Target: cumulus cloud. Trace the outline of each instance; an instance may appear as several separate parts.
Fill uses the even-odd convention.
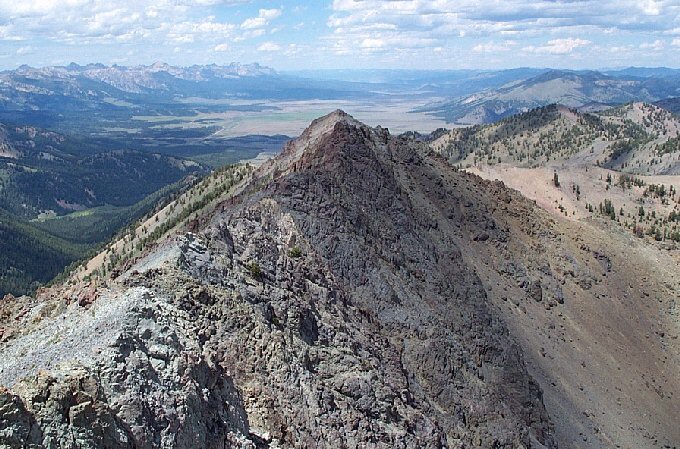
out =
[[[308,2],[292,0],[283,7],[259,7],[265,3],[242,0],[0,0],[0,52],[20,63],[39,60],[35,56],[76,45],[84,49],[97,47],[88,57],[98,58],[106,54],[106,63],[118,58],[130,60],[141,55],[156,59],[165,54],[185,56],[189,63],[195,62],[188,55],[193,51],[197,61],[204,61],[225,50],[237,57],[245,57],[259,50],[263,59],[277,63],[277,56],[291,55],[278,61],[291,64],[296,54],[298,63],[309,64],[312,58],[328,66],[360,63],[364,66],[429,66],[433,63],[448,67],[475,66],[486,63],[510,66],[543,64],[548,55],[561,63],[587,59],[596,64],[622,63],[623,52],[613,56],[612,47],[627,48],[628,60],[636,64],[645,63],[639,57],[656,57],[657,64],[675,60],[680,48],[680,3],[668,0],[509,0],[486,2],[475,0],[332,0],[329,8],[321,8]],[[19,56],[18,49],[32,47],[34,52]],[[62,51],[65,59],[73,54],[72,49]],[[126,54],[134,45],[135,55]]]
[[[663,49],[664,47],[664,43],[662,40],[658,39],[652,42],[643,42],[639,47],[644,50],[659,51]]]
[[[662,6],[661,2],[654,0],[645,0],[638,3],[638,4],[643,13],[647,15],[657,15],[661,14]]]
[[[562,39],[556,39],[548,41],[546,45],[538,46],[527,46],[523,48],[524,51],[536,53],[544,53],[556,55],[564,55],[572,53],[577,48],[589,45],[591,41],[575,38],[564,38]]]
[[[248,29],[261,28],[269,24],[270,21],[280,16],[283,10],[280,9],[259,9],[259,15],[256,17],[246,19],[241,25],[241,29]]]
[[[26,39],[32,38],[49,40],[57,42],[90,44],[97,41],[129,41],[139,38],[149,39],[153,42],[163,42],[167,40],[178,42],[190,42],[211,38],[210,34],[215,34],[214,38],[219,39],[232,32],[236,25],[219,22],[211,15],[200,16],[196,14],[195,8],[202,11],[210,5],[244,3],[237,0],[227,1],[219,0],[118,0],[114,2],[107,0],[0,0],[0,24],[4,18],[7,22],[0,31],[0,39],[6,40],[11,36],[21,36]]]
[[[249,18],[244,21],[241,25],[242,30],[243,29],[251,29],[264,27],[267,23],[267,22],[264,18],[260,17],[255,17],[257,18]]]
[[[516,42],[511,40],[507,40],[501,43],[493,42],[482,43],[475,45],[471,50],[476,53],[494,53],[505,52],[511,49],[518,44]]]
[[[381,48],[385,46],[385,42],[383,39],[377,38],[366,38],[361,42],[360,47],[366,49],[377,49]]]
[[[281,49],[280,45],[274,42],[263,42],[257,49],[257,51],[262,52],[276,52],[281,50]]]
[[[0,25],[0,41],[18,41],[24,39],[18,32],[15,28],[9,25]]]
[[[299,45],[295,44],[290,44],[285,48],[284,53],[284,55],[290,57],[290,56],[294,56],[298,54],[302,51],[302,49]]]
[[[279,9],[260,9],[259,12],[259,16],[267,20],[271,20],[276,18],[280,16],[283,10]]]

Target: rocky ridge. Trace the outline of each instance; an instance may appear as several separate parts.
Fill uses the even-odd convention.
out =
[[[0,383],[8,388],[0,394],[0,442],[10,447],[80,447],[186,448],[191,447],[457,447],[538,448],[571,447],[577,434],[582,447],[603,447],[635,440],[627,430],[613,432],[618,422],[582,414],[582,398],[574,392],[568,397],[571,408],[558,406],[568,395],[551,381],[575,350],[589,363],[597,352],[558,346],[549,365],[537,353],[546,336],[540,332],[546,322],[571,316],[594,291],[607,296],[610,278],[596,277],[605,262],[617,274],[618,255],[609,254],[608,239],[599,250],[588,236],[560,233],[560,225],[514,191],[456,170],[421,143],[367,127],[339,110],[317,121],[274,160],[260,168],[229,197],[208,209],[187,229],[161,241],[118,276],[99,285],[80,284],[42,291],[37,299],[23,298],[3,301],[0,311]],[[674,416],[672,393],[680,391],[676,381],[666,376],[662,387],[665,397],[643,422],[659,443],[670,444],[677,435],[663,416]],[[656,340],[639,343],[651,359],[663,356],[666,370],[678,366],[677,319],[657,324],[664,336],[661,347]],[[656,292],[660,307],[672,307],[671,284]],[[576,336],[573,322],[566,321],[552,337]],[[637,413],[644,404],[620,404],[619,412]],[[587,378],[565,378],[563,385],[581,382],[590,388]],[[641,309],[638,317],[655,315],[656,310]],[[573,250],[576,240],[589,251]]]

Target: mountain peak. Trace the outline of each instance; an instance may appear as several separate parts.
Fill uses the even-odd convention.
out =
[[[161,61],[156,61],[149,67],[151,70],[162,71],[168,70],[171,66],[166,63]]]
[[[341,109],[337,109],[329,113],[312,121],[308,127],[305,132],[316,128],[323,127],[340,122],[350,123],[355,125],[366,126],[357,120],[352,116],[343,110]]]
[[[332,145],[333,140],[353,140],[357,137],[373,142],[384,141],[389,134],[388,130],[380,127],[374,129],[369,127],[341,109],[336,109],[330,113],[315,120],[303,132],[300,136],[287,144],[281,154],[269,163],[264,165],[260,170],[263,175],[276,174],[280,175],[295,171],[303,165],[307,165],[313,161],[317,163],[327,163],[334,154],[347,151],[351,147]]]

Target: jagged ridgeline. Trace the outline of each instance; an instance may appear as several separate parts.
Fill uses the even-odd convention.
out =
[[[671,310],[679,278],[670,276],[670,255],[651,253],[592,227],[553,218],[515,191],[458,170],[426,144],[410,136],[394,137],[384,128],[370,128],[339,110],[315,121],[276,158],[253,171],[239,166],[217,172],[129,231],[62,285],[43,290],[37,299],[20,298],[0,304],[0,394],[0,443],[32,447],[127,448],[337,448],[535,448],[669,445],[678,440],[678,378],[677,326],[659,310]],[[631,271],[641,278],[629,286]]]

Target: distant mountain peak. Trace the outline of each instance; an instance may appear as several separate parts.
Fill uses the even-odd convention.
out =
[[[159,61],[155,61],[150,67],[151,69],[158,70],[166,70],[170,68],[170,65],[164,62]]]

